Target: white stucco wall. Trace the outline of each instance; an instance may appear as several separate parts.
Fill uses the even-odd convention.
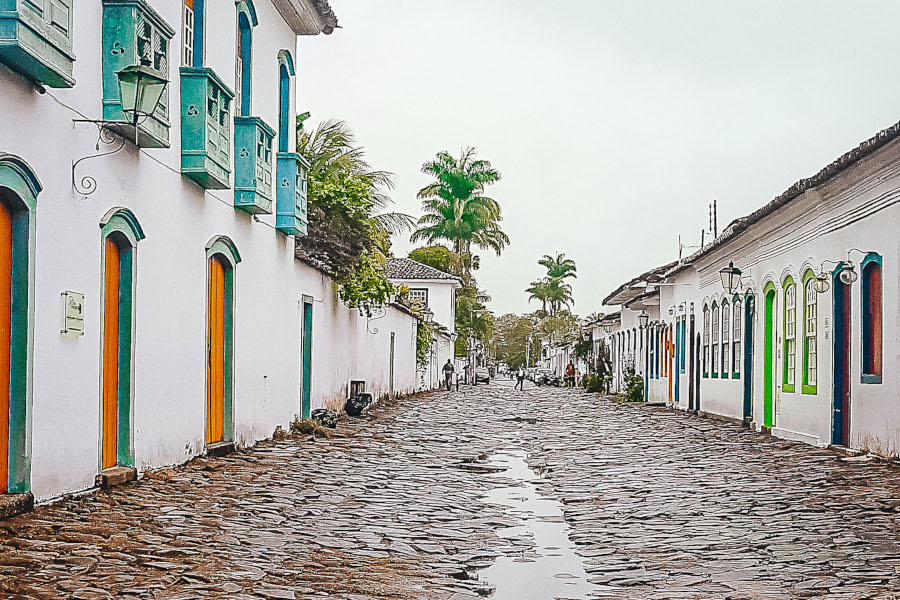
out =
[[[75,3],[75,88],[39,94],[21,77],[0,66],[0,151],[20,156],[33,168],[45,188],[38,198],[35,237],[32,452],[32,490],[39,500],[91,487],[100,464],[100,412],[102,249],[99,221],[114,206],[132,210],[147,236],[136,249],[136,288],[134,318],[133,434],[136,466],[140,469],[178,464],[204,451],[206,384],[206,243],[217,234],[230,237],[243,258],[235,271],[234,342],[234,441],[243,446],[271,435],[276,426],[286,427],[299,414],[301,301],[303,294],[314,298],[312,407],[342,405],[350,379],[363,379],[377,396],[388,392],[390,332],[395,332],[395,392],[415,390],[414,318],[391,307],[384,318],[370,323],[339,303],[330,279],[293,259],[294,239],[274,231],[272,215],[260,215],[259,222],[233,208],[233,190],[205,191],[180,174],[180,100],[178,80],[181,19],[179,2],[150,2],[178,33],[170,48],[171,148],[139,151],[130,143],[118,154],[82,162],[77,174],[95,176],[99,189],[87,198],[72,191],[72,161],[95,152],[97,129],[91,124],[73,124],[72,118],[101,117],[100,3]],[[254,35],[253,114],[277,126],[278,50],[295,48],[295,38],[269,1],[256,0],[260,24]],[[234,85],[234,1],[208,0],[207,64],[230,85]],[[61,293],[66,289],[85,293],[85,335],[74,339],[60,337]]]
[[[455,333],[455,320],[456,310],[454,289],[460,285],[452,280],[429,280],[401,279],[397,278],[390,280],[397,286],[404,285],[411,289],[423,289],[428,290],[428,307],[434,314],[434,322],[444,326],[450,334]]]
[[[900,455],[900,407],[896,401],[896,368],[898,360],[897,296],[900,279],[897,224],[900,214],[900,143],[895,141],[851,167],[829,183],[809,191],[669,279],[666,283],[684,283],[661,293],[661,313],[682,302],[694,303],[697,333],[702,334],[704,304],[721,303],[723,293],[718,271],[732,261],[743,271],[743,301],[748,288],[756,303],[753,324],[752,420],[758,429],[763,424],[764,364],[764,287],[771,281],[776,289],[774,328],[774,422],[772,432],[778,436],[820,445],[831,444],[834,387],[833,342],[833,285],[826,293],[818,294],[818,378],[815,394],[802,391],[802,346],[803,274],[810,268],[817,274],[824,268],[830,277],[836,261],[848,260],[847,250],[856,249],[849,255],[859,273],[864,252],[877,252],[883,259],[883,383],[877,384],[861,382],[861,280],[851,285],[851,387],[850,446],[892,456]],[[740,378],[701,378],[700,407],[702,411],[738,419],[743,418],[744,386],[746,375],[741,368]],[[784,292],[782,283],[789,274],[797,285],[798,358],[795,392],[783,391]],[[686,395],[682,395],[680,405],[685,409]]]

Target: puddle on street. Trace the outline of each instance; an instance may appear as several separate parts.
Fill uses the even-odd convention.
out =
[[[483,501],[509,507],[511,515],[520,520],[520,525],[499,530],[498,535],[504,539],[530,537],[535,545],[523,556],[500,556],[494,564],[478,573],[478,579],[496,588],[491,598],[495,600],[581,600],[589,598],[596,587],[588,583],[582,560],[575,552],[575,547],[568,535],[569,528],[564,519],[562,505],[557,501],[544,497],[537,491],[535,482],[541,478],[528,467],[524,451],[503,451],[488,458],[488,466],[506,468],[503,472],[487,476],[511,479],[519,483],[516,487],[502,487],[491,490]]]

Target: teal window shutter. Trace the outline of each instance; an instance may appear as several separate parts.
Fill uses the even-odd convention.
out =
[[[73,0],[0,0],[0,62],[34,82],[54,88],[68,88],[74,85],[73,69],[75,57],[72,48]]]
[[[145,0],[103,0],[102,64],[103,80],[103,116],[106,121],[123,121],[123,126],[114,128],[117,133],[130,140],[140,147],[169,147],[169,88],[165,89],[154,113],[140,123],[137,129],[137,134],[122,111],[119,84],[117,73],[126,67],[138,65],[144,60],[163,78],[169,79],[169,48],[175,32],[149,5]]]

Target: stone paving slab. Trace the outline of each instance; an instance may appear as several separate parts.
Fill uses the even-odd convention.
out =
[[[387,403],[360,420],[343,418],[333,439],[292,437],[227,456],[202,459],[118,488],[47,506],[0,523],[0,598],[281,599],[392,599],[473,600],[492,591],[475,576],[500,554],[526,559],[532,546],[527,536],[500,540],[496,532],[517,522],[502,506],[482,502],[499,480],[483,460],[498,450],[525,450],[543,495],[561,501],[571,536],[600,598],[844,599],[900,598],[900,481],[900,467],[892,463],[842,457],[830,451],[760,435],[734,425],[663,409],[621,404],[575,390],[543,388],[519,392],[494,384]]]

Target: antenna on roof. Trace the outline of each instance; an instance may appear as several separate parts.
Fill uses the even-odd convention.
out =
[[[717,239],[717,200],[714,199],[712,205],[712,228],[713,240]]]

